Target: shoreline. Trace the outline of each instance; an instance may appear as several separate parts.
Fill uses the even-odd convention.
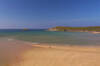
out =
[[[9,52],[8,56],[9,64],[5,65],[6,66],[29,66],[27,65],[32,66],[67,66],[65,65],[70,66],[100,66],[100,62],[99,64],[100,58],[100,46],[95,47],[93,46],[90,47],[86,46],[88,47],[84,46],[58,46],[54,45],[40,44],[33,44],[30,42],[26,42],[17,40],[13,40],[9,39],[10,40],[6,40],[4,43],[4,41],[0,41],[0,43],[3,43],[4,45],[5,46],[0,45],[3,47],[6,47],[4,48],[3,48],[3,52],[5,48],[9,48],[9,50],[7,50],[7,52]],[[5,52],[6,53],[6,50]]]

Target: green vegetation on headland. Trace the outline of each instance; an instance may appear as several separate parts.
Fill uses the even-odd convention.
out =
[[[87,27],[66,27],[62,26],[58,26],[56,27],[50,28],[47,30],[52,31],[63,31],[76,32],[100,32],[100,26]]]

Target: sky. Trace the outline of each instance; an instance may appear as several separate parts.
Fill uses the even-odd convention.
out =
[[[87,26],[100,26],[100,0],[0,0],[0,29],[16,29],[25,28],[40,29],[44,29],[57,26],[70,26],[74,27]]]

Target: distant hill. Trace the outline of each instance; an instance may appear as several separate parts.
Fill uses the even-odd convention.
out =
[[[58,26],[56,27],[50,28],[47,30],[52,31],[64,31],[77,32],[95,32],[93,31],[97,32],[100,32],[100,26],[96,26],[86,27],[66,27],[62,26]]]

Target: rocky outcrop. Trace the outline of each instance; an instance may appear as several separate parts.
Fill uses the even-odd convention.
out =
[[[49,28],[48,31],[59,31],[59,29],[53,28]]]

